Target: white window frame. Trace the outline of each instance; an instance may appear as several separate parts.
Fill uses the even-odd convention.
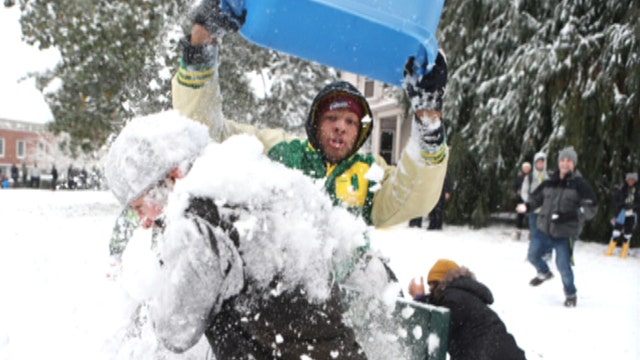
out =
[[[375,96],[375,81],[370,79],[365,79],[363,92],[365,96],[365,98],[374,98]]]
[[[380,146],[379,155],[383,157],[389,164],[389,165],[393,164],[395,160],[394,156],[395,150],[396,134],[395,130],[387,129],[382,129],[380,132]],[[383,149],[383,137],[386,133],[390,136],[391,144],[391,149]],[[388,158],[384,156],[388,153]]]
[[[16,157],[19,159],[25,159],[26,157],[27,150],[26,147],[26,141],[24,140],[17,140],[16,145]],[[21,155],[20,152],[21,146],[23,150],[23,152]]]
[[[0,158],[4,158],[6,153],[5,150],[6,142],[5,138],[1,138],[0,136]]]

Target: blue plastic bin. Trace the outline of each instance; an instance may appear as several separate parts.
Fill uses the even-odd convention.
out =
[[[395,85],[402,83],[404,65],[409,56],[415,56],[420,64],[433,65],[438,47],[435,35],[445,0],[224,0],[222,7],[240,14],[243,8],[247,10],[246,22],[239,32],[248,40],[259,45]]]

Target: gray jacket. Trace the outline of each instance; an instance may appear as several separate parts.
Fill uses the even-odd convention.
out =
[[[527,203],[529,211],[542,207],[537,222],[538,229],[549,236],[556,238],[578,237],[581,232],[584,222],[593,218],[597,212],[597,198],[592,188],[579,172],[568,173],[564,179],[560,179],[559,172],[556,171],[531,194]]]
[[[534,168],[530,174],[526,176],[522,183],[521,192],[521,196],[526,203],[531,193],[533,193],[536,189],[541,183],[549,178],[549,173],[546,168],[540,171]]]

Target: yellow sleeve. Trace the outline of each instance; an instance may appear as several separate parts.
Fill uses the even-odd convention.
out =
[[[246,134],[255,135],[263,144],[265,148],[265,153],[278,143],[282,141],[289,141],[296,138],[281,129],[260,129],[254,126],[240,123],[225,119],[222,110],[222,99],[217,74],[213,73],[207,80],[196,84],[189,84],[184,78],[195,78],[198,72],[189,70],[182,67],[172,80],[172,100],[174,109],[179,110],[182,115],[204,124],[209,127],[211,137],[214,141],[221,142],[233,135],[240,134]]]
[[[176,109],[183,115],[207,126],[210,130],[210,134],[213,139],[217,141],[221,141],[230,136],[226,134],[224,123],[224,117],[222,113],[222,99],[217,78],[214,74],[203,83],[187,85],[185,82],[185,77],[194,76],[198,72],[189,70],[181,66],[178,73],[175,74],[172,80],[172,102],[174,109]]]
[[[381,187],[374,196],[371,219],[373,223],[377,228],[393,226],[408,221],[413,218],[426,215],[430,212],[439,200],[447,170],[448,156],[438,165],[426,165],[422,160],[418,146],[410,141],[402,154],[397,166],[390,166],[381,158],[377,156],[377,164],[384,169],[384,175]]]

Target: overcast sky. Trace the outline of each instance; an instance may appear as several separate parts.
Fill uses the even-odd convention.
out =
[[[42,70],[54,66],[59,58],[57,51],[41,51],[22,42],[19,21],[20,12],[18,6],[7,8],[0,5],[0,48],[4,50],[0,56],[0,118],[6,119],[27,121],[37,123],[44,123],[52,120],[52,115],[41,94],[36,88],[34,79],[23,79],[29,72]]]

